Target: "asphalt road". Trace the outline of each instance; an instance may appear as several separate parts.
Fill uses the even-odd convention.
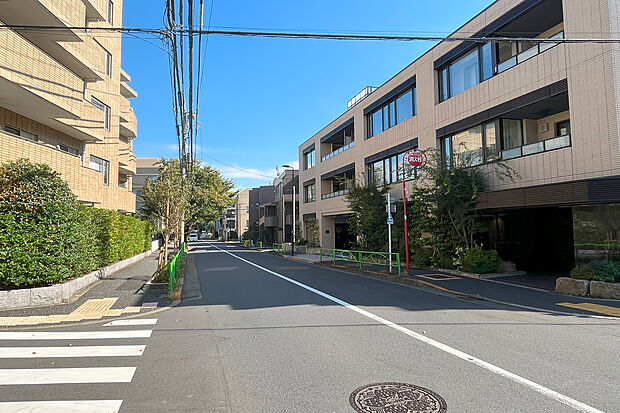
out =
[[[42,411],[111,412],[122,401],[120,412],[354,412],[348,401],[353,390],[368,384],[384,382],[408,383],[429,389],[444,398],[448,412],[620,412],[620,361],[619,355],[620,323],[616,320],[539,313],[422,290],[222,244],[193,243],[181,305],[170,309],[142,316],[157,324],[104,326],[102,322],[78,326],[0,332],[0,413],[31,405],[6,402],[110,400],[117,403],[82,405],[72,402],[73,410],[52,409],[51,403]],[[8,334],[18,332],[86,332],[92,337],[53,337],[44,335],[28,339]],[[59,358],[58,354],[64,351],[74,355]],[[30,349],[33,345],[56,349]],[[90,349],[79,349],[84,346],[101,346]],[[108,337],[92,336],[104,332]]]

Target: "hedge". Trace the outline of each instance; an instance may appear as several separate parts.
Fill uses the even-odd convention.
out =
[[[95,269],[137,254],[150,248],[151,224],[115,212],[85,207],[79,203],[66,182],[46,165],[36,164],[21,160],[0,165],[0,289],[28,288],[49,285],[80,276]]]
[[[502,261],[496,250],[485,250],[480,247],[475,247],[465,251],[463,259],[463,269],[468,272],[479,274],[495,273],[500,271]]]

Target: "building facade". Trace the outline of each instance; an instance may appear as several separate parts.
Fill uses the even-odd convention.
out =
[[[250,201],[249,197],[250,189],[244,189],[237,194],[235,207],[236,209],[236,227],[240,238],[245,233],[250,230],[250,222],[249,218],[250,214]]]
[[[137,212],[144,203],[141,193],[145,183],[148,180],[156,180],[159,174],[159,158],[136,158],[136,173],[132,180],[132,190],[136,197],[136,210]]]
[[[259,219],[259,232],[264,237],[259,240],[265,243],[270,244],[274,242],[283,243],[289,243],[292,241],[293,227],[293,207],[296,208],[296,217],[299,216],[299,170],[287,169],[281,173],[273,180],[273,196],[269,201],[260,204]],[[293,187],[295,187],[296,195],[294,205],[293,202]],[[300,233],[295,235],[299,237]]]
[[[130,77],[121,67],[121,33],[108,31],[70,29],[77,27],[102,28],[122,26],[122,0],[74,0],[58,1],[26,0],[2,0],[0,4],[0,21],[7,25],[67,27],[66,30],[5,29],[0,31],[0,163],[27,157],[31,162],[47,164],[62,175],[81,202],[87,205],[129,213],[135,211],[135,196],[132,191],[132,180],[136,170],[136,161],[131,144],[137,133],[137,120],[128,100],[138,96],[128,84]]]
[[[346,223],[349,212],[345,199],[348,177],[363,182],[374,181],[380,186],[402,182],[402,154],[411,149],[436,149],[445,162],[467,159],[479,168],[491,168],[490,163],[501,158],[520,175],[514,181],[498,179],[489,173],[485,190],[479,197],[478,208],[486,226],[480,240],[485,247],[497,249],[504,260],[515,262],[519,268],[534,271],[568,269],[578,262],[604,256],[620,259],[618,241],[620,233],[620,46],[600,43],[563,43],[563,39],[616,37],[620,24],[620,2],[616,0],[498,0],[449,36],[461,38],[536,38],[540,40],[526,42],[442,41],[378,88],[368,88],[356,96],[345,112],[299,146],[302,221],[318,224],[321,245],[328,248],[342,247],[352,240]],[[415,172],[407,169],[405,179],[410,186]],[[402,189],[394,184],[393,193],[402,200]]]

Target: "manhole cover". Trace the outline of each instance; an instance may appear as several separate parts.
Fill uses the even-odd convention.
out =
[[[442,397],[432,391],[422,387],[404,383],[387,382],[368,385],[356,389],[351,395],[349,399],[350,403],[354,410],[360,413],[443,413],[447,411],[447,407],[446,403]]]

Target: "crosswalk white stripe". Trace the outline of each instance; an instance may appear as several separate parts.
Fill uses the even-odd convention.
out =
[[[59,332],[53,331],[17,332],[0,332],[0,340],[75,340],[98,339],[134,338],[147,338],[151,336],[152,330],[126,330],[110,331],[75,331]]]
[[[141,356],[145,349],[146,345],[120,345],[118,346],[93,346],[37,347],[0,347],[0,359],[19,358],[49,358],[110,357]]]
[[[109,383],[114,383],[131,382],[133,376],[136,369],[135,367],[95,367],[93,368],[56,368],[34,369],[0,369],[0,385],[23,385],[46,384]]]
[[[118,320],[112,321],[103,325],[103,326],[107,327],[112,326],[127,326],[150,325],[155,325],[158,319],[155,318],[151,319],[132,319]]]
[[[35,401],[13,402],[0,402],[0,413],[114,413],[118,412],[122,404],[122,400],[80,400],[78,401]]]

